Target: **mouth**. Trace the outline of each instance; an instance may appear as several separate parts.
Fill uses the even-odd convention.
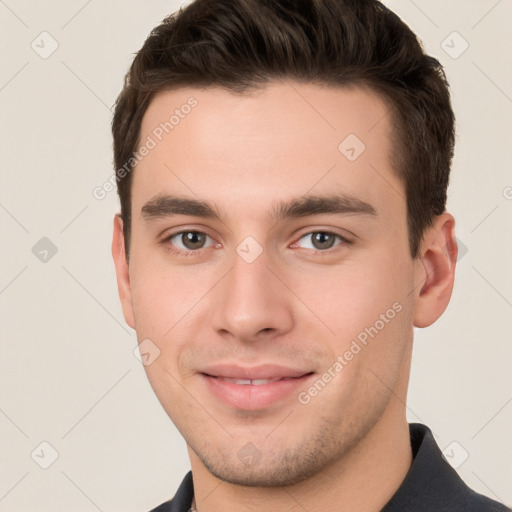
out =
[[[242,410],[262,410],[297,398],[293,391],[298,392],[299,388],[306,386],[308,380],[312,378],[315,372],[270,365],[263,365],[258,367],[246,368],[235,366],[219,366],[206,369],[199,373],[205,384],[209,394],[231,408]]]
[[[231,382],[235,384],[242,385],[257,385],[255,386],[267,384],[274,382],[276,382],[283,379],[280,378],[268,379],[243,379],[227,378],[223,377],[209,376],[214,378],[218,378],[227,382]]]

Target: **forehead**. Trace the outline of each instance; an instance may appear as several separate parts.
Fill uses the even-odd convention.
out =
[[[292,196],[336,190],[376,202],[403,202],[402,186],[390,164],[392,124],[387,103],[372,91],[360,87],[334,88],[307,83],[275,82],[251,93],[237,94],[222,88],[184,88],[158,93],[149,105],[142,122],[139,151],[145,145],[151,148],[136,166],[134,173],[133,192],[134,205],[163,191],[187,196],[194,195],[248,208],[251,203],[260,205],[267,199],[279,198],[285,200]]]

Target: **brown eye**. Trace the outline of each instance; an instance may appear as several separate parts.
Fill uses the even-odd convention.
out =
[[[312,234],[312,243],[315,248],[320,249],[329,249],[334,245],[336,236],[331,233],[321,232],[316,232]]]
[[[181,240],[183,244],[186,248],[191,250],[196,249],[202,248],[204,244],[207,236],[203,233],[197,232],[187,232],[181,234]]]
[[[213,240],[205,233],[198,231],[184,231],[171,235],[168,239],[169,242],[178,249],[184,251],[194,251],[208,247],[213,245]]]
[[[341,243],[346,241],[343,237],[335,233],[324,231],[318,231],[314,232],[311,232],[305,235],[300,239],[298,243],[302,248],[318,250],[326,250],[341,244]]]

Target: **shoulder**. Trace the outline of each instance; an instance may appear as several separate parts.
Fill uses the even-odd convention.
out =
[[[465,511],[466,510],[469,512],[512,512],[512,510],[506,506],[483,495],[477,493],[471,489],[467,488],[467,498]]]
[[[434,438],[431,430],[425,425],[413,423],[410,426],[411,447],[413,452],[413,462],[405,479],[395,494],[381,512],[400,512],[404,510],[413,510],[420,512],[512,512],[509,508],[502,504],[472,490],[461,478],[444,457]]]

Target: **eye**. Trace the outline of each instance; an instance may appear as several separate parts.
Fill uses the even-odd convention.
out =
[[[341,244],[343,242],[349,242],[343,237],[335,233],[324,231],[314,231],[303,236],[293,245],[298,245],[303,248],[317,250],[326,250]]]
[[[183,231],[181,232],[170,235],[166,240],[180,251],[188,252],[189,251],[196,251],[214,245],[213,239],[204,232],[196,231]]]

